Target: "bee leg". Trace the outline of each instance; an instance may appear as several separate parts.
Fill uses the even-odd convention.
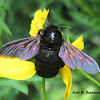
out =
[[[38,32],[38,34],[42,34],[40,33],[45,29],[40,29]]]

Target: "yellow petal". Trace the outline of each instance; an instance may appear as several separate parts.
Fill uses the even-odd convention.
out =
[[[71,90],[72,82],[72,75],[69,67],[65,65],[64,67],[60,68],[60,70],[63,82],[66,84],[65,97],[64,96],[65,100],[67,100],[67,99],[69,96]]]
[[[36,72],[34,63],[22,60],[21,60],[17,58],[10,58],[0,57],[0,77],[4,77],[16,80],[25,80],[31,78]]]
[[[83,38],[81,35],[79,38],[72,43],[72,45],[81,50],[84,49],[84,45]]]
[[[43,29],[43,27],[45,20],[46,19],[49,12],[49,8],[48,10],[44,9],[42,13],[42,10],[41,9],[35,12],[33,20],[31,22],[31,26],[29,34],[32,36],[36,36],[39,30],[42,29]]]

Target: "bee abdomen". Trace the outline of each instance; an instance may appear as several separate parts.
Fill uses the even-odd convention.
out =
[[[51,51],[43,49],[40,49],[39,53],[35,56],[35,65],[36,67],[35,68],[37,72],[38,75],[43,77],[48,78],[56,76],[59,71],[60,68],[64,66],[64,64],[62,60],[60,60],[62,59],[58,57],[58,51]]]
[[[34,63],[36,64],[36,68],[35,68],[38,75],[45,78],[48,78],[56,76],[59,70],[59,68],[53,69],[43,68],[39,68],[43,66],[45,67],[49,66],[48,67],[54,66],[52,67],[56,67],[53,65],[49,65],[43,64],[39,65],[38,63]]]

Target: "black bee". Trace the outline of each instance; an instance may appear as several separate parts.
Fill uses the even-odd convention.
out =
[[[26,60],[30,59],[34,57],[35,61],[35,68],[38,75],[47,78],[56,76],[60,68],[62,68],[64,65],[65,64],[71,68],[74,69],[78,68],[82,70],[87,73],[91,74],[95,74],[99,72],[100,72],[100,69],[96,62],[90,57],[86,54],[81,51],[75,47],[71,45],[71,44],[64,40],[63,36],[61,33],[60,28],[54,25],[49,25],[43,29],[39,30],[38,35],[33,37],[26,38],[17,40],[7,43],[0,48],[0,55],[14,57],[18,57],[19,59]]]

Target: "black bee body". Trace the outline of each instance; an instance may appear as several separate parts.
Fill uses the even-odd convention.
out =
[[[35,61],[35,67],[36,73],[40,76],[47,78],[53,77],[56,76],[60,68],[61,68],[66,64],[69,68],[74,69],[78,68],[87,73],[91,74],[95,74],[99,72],[100,72],[100,69],[97,63],[90,57],[86,54],[69,43],[63,39],[63,37],[59,28],[61,28],[54,25],[49,25],[43,29],[39,30],[38,35],[34,36],[35,37],[30,37],[22,39],[20,39],[13,41],[7,43],[0,48],[0,56],[16,57],[22,60],[26,60],[30,59],[34,57]]]
[[[35,59],[35,64],[36,68],[35,68],[37,72],[38,75],[46,78],[52,77],[56,76],[60,68],[64,66],[64,64],[61,58],[58,56],[60,48],[63,42],[63,37],[58,27],[53,25],[50,25],[48,26],[42,31],[41,36],[40,46],[39,53],[34,57]]]

